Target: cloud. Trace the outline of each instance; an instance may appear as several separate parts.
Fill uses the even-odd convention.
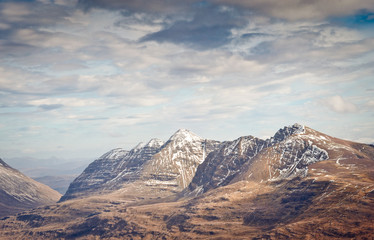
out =
[[[65,23],[67,22],[65,18],[69,15],[69,11],[66,10],[69,9],[60,5],[56,5],[49,2],[49,4],[46,4],[34,1],[18,1],[16,2],[7,1],[3,2],[0,2],[0,21],[11,24],[15,24],[16,27],[25,27],[36,25],[41,26],[56,25],[56,23]]]
[[[49,111],[47,110],[52,110],[57,109],[63,107],[63,105],[61,104],[43,104],[39,106],[41,109],[45,110]]]
[[[64,106],[71,107],[81,107],[96,106],[100,106],[104,105],[99,100],[95,99],[93,99],[73,98],[40,98],[42,99],[33,100],[28,102],[29,105],[38,106],[46,110],[48,110],[60,108]]]
[[[19,21],[23,19],[23,17],[30,15],[32,13],[28,7],[27,9],[27,6],[23,4],[7,3],[0,8],[2,10],[0,10],[3,16],[9,21],[16,22],[14,21]]]
[[[368,8],[363,1],[351,2],[341,1],[341,9],[336,7],[336,0],[325,2],[325,10],[321,0],[309,1],[286,0],[282,1],[225,1],[211,0],[205,1],[137,0],[121,1],[107,0],[79,1],[77,8],[75,0],[33,1],[0,1],[0,70],[1,134],[5,139],[0,145],[3,153],[11,142],[26,146],[35,140],[35,136],[19,131],[23,126],[44,125],[37,139],[39,146],[48,146],[43,141],[59,136],[56,145],[82,152],[100,145],[96,150],[100,155],[102,147],[108,148],[122,144],[119,138],[114,142],[110,136],[125,136],[133,145],[141,135],[146,139],[156,133],[166,133],[182,127],[209,131],[213,139],[218,133],[223,139],[251,133],[258,125],[275,128],[296,122],[319,122],[320,126],[326,126],[326,122],[340,118],[342,113],[350,113],[338,125],[356,124],[361,127],[363,122],[372,122],[373,103],[371,102],[374,47],[373,35],[368,31],[346,25],[344,15],[355,14],[358,8]],[[374,135],[371,127],[366,136],[363,131],[356,134],[359,138]],[[339,16],[343,21],[331,21],[331,16]],[[45,151],[35,143],[35,149],[39,152]],[[339,132],[338,126],[334,126],[335,132]],[[321,106],[331,110],[326,112]]]
[[[303,1],[297,0],[285,0],[281,1],[273,0],[253,0],[249,1],[243,0],[212,0],[212,2],[219,4],[223,4],[242,8],[259,13],[264,14],[271,17],[280,18],[288,20],[293,20],[314,19],[319,20],[334,16],[354,15],[359,11],[363,9],[370,11],[374,11],[374,6],[372,0],[359,0],[355,1],[347,0],[332,0],[328,1],[320,0]]]
[[[337,95],[335,96],[329,97],[323,100],[322,103],[331,110],[338,113],[350,113],[357,112],[358,110],[357,106],[350,102],[342,98],[341,96]]]
[[[124,1],[118,0],[78,0],[78,6],[79,6],[87,11],[94,8],[103,8],[111,10],[126,10],[134,12],[160,13],[166,14],[171,12],[173,13],[184,10],[190,3],[195,1],[188,0],[186,1],[160,0],[154,0],[150,1],[146,0],[128,0]]]
[[[374,7],[371,0],[359,0],[355,1],[347,0],[331,0],[327,2],[323,0],[313,0],[309,1],[291,0],[278,1],[274,0],[253,0],[249,1],[243,0],[210,0],[201,2],[196,0],[179,1],[163,0],[156,0],[152,1],[142,0],[129,0],[125,1],[117,0],[95,0],[91,1],[85,0],[79,0],[78,5],[86,11],[95,8],[101,8],[118,11],[119,10],[125,10],[134,13],[144,12],[150,14],[160,14],[171,15],[182,14],[188,12],[193,12],[198,7],[204,7],[209,5],[214,6],[228,6],[236,8],[240,10],[267,16],[273,18],[277,18],[295,21],[298,20],[319,20],[331,17],[353,15],[360,11],[365,10],[369,12],[374,11]]]
[[[211,6],[207,6],[197,10],[194,15],[192,20],[185,20],[177,21],[167,28],[157,32],[149,34],[141,39],[142,42],[147,41],[168,42],[179,44],[183,44],[190,47],[194,47],[201,50],[212,49],[222,46],[230,42],[232,35],[231,30],[234,28],[240,28],[246,25],[247,20],[241,16],[240,12],[234,9]]]

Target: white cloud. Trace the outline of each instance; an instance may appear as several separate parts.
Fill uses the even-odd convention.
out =
[[[341,96],[337,95],[335,96],[329,97],[325,99],[322,101],[324,105],[328,107],[331,110],[335,112],[342,113],[350,113],[357,112],[358,110],[357,106],[350,102],[344,99]]]
[[[19,21],[23,19],[23,17],[28,15],[31,13],[30,9],[28,9],[26,5],[14,3],[7,3],[5,4],[4,4],[2,9],[0,10],[2,15],[11,21]]]
[[[102,106],[103,102],[97,99],[92,99],[72,98],[45,98],[43,99],[39,99],[30,101],[27,103],[34,106],[51,105],[62,105],[68,107],[78,107],[97,106]]]
[[[274,17],[287,19],[289,20],[312,19],[323,19],[332,16],[339,16],[355,14],[358,11],[363,9],[374,10],[374,6],[372,0],[358,0],[354,1],[348,0],[331,0],[327,1],[323,0],[312,0],[308,1],[292,0],[284,0],[280,1],[274,0],[253,0],[249,1],[243,0],[212,0],[214,2],[243,7],[255,11]]]
[[[370,107],[374,107],[374,100],[371,100],[367,102],[367,105]]]

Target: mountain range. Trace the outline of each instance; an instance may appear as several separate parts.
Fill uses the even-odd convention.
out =
[[[157,139],[153,139],[128,151],[124,149],[113,149],[90,164],[70,185],[66,193],[57,203],[27,211],[0,221],[0,237],[16,236],[20,238],[30,237],[37,239],[65,238],[84,239],[108,238],[115,239],[353,239],[371,239],[374,235],[374,146],[352,142],[332,137],[299,124],[279,129],[270,139],[261,139],[251,136],[243,136],[231,141],[219,141],[204,139],[185,129],[180,129],[165,142]]]
[[[114,149],[106,153],[87,167],[82,174],[71,183],[66,193],[60,200],[63,201],[79,197],[84,197],[111,192],[117,190],[117,193],[123,195],[128,199],[146,198],[153,199],[168,196],[180,192],[188,186],[195,174],[197,168],[204,160],[205,156],[218,147],[219,141],[206,140],[185,129],[180,129],[166,142],[156,139],[152,139],[146,144],[141,143],[129,151],[122,149]]]

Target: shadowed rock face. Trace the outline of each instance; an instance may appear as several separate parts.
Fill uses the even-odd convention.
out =
[[[53,190],[47,186],[40,183],[26,176],[17,170],[12,168],[2,160],[0,158],[0,217],[4,216],[42,205],[54,203],[60,198],[61,194]]]
[[[234,141],[227,141],[219,145],[219,149],[210,153],[206,159],[198,168],[196,174],[188,188],[185,195],[197,195],[205,192],[213,188],[215,188],[229,184],[232,179],[239,173],[244,164],[251,161],[263,148],[267,146],[268,142],[251,136],[246,137],[241,137]]]

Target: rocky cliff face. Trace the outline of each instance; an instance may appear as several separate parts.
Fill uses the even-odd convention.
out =
[[[316,162],[328,159],[328,155],[326,151],[311,142],[309,139],[314,137],[310,133],[305,135],[305,127],[299,124],[295,124],[277,131],[274,136],[266,140],[259,139],[251,136],[241,137],[236,140],[222,143],[218,149],[210,154],[204,163],[200,165],[195,176],[190,184],[183,194],[186,196],[197,195],[205,192],[211,189],[230,184],[239,180],[256,178],[256,180],[262,181],[282,179],[294,176],[306,175],[309,165]],[[256,162],[261,161],[261,164]],[[308,136],[307,138],[301,136]]]
[[[137,196],[143,197],[148,194],[156,196],[157,194],[165,196],[169,193],[174,193],[180,191],[187,186],[191,181],[199,164],[203,162],[205,156],[215,149],[219,142],[210,140],[206,140],[185,129],[180,129],[165,143],[158,139],[152,139],[146,145],[140,144],[128,152],[122,149],[115,149],[105,154],[97,160],[90,164],[78,178],[73,181],[65,195],[61,199],[61,201],[105,192],[108,193],[119,189],[121,193],[131,192]]]
[[[61,194],[53,190],[47,186],[40,183],[26,176],[17,170],[12,168],[2,160],[0,158],[0,217],[6,215],[11,214],[42,205],[54,203],[60,198]]]
[[[191,183],[186,191],[186,195],[197,195],[205,192],[213,188],[226,185],[238,174],[245,163],[251,161],[262,149],[268,145],[268,142],[251,136],[241,137],[233,141],[224,142],[220,144],[218,149],[210,153],[206,159],[198,168],[196,174]]]
[[[169,139],[158,153],[152,157],[152,161],[146,164],[142,179],[146,181],[150,185],[157,185],[161,184],[166,185],[171,185],[176,187],[182,189],[188,186],[195,174],[197,168],[204,160],[206,154],[211,152],[216,147],[215,141],[206,140],[185,129],[180,129]]]

